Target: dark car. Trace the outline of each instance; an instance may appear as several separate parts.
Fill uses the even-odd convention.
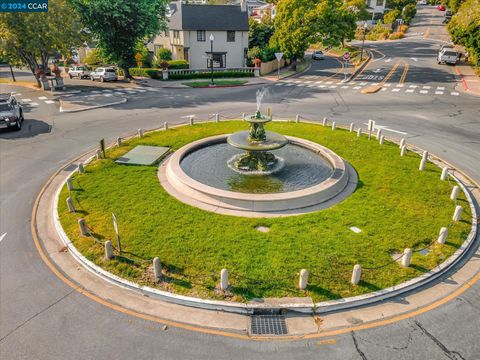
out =
[[[12,128],[16,130],[20,130],[21,129],[24,118],[22,107],[15,98],[12,94],[0,94],[0,128]]]

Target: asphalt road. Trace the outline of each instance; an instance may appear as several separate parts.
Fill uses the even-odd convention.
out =
[[[335,337],[328,341],[258,342],[237,340],[196,333],[174,328],[163,330],[160,325],[121,314],[92,301],[60,282],[41,261],[32,242],[29,223],[34,199],[49,176],[69,159],[97,145],[99,138],[113,139],[133,132],[137,129],[159,127],[164,121],[183,122],[182,116],[194,114],[203,119],[216,111],[226,117],[238,117],[243,112],[255,111],[255,86],[226,89],[161,89],[157,91],[132,94],[127,104],[80,113],[60,114],[56,102],[49,104],[39,98],[44,94],[32,90],[2,86],[2,90],[16,91],[39,105],[28,106],[24,128],[19,132],[0,132],[0,358],[7,359],[311,359],[478,359],[480,352],[480,324],[479,283],[446,305],[414,318],[386,326]],[[314,62],[310,71],[292,80],[314,82],[298,86],[270,85],[263,107],[271,106],[275,117],[292,117],[299,112],[304,118],[321,120],[325,115],[340,123],[354,122],[359,125],[372,118],[385,127],[386,134],[402,137],[439,155],[463,169],[476,180],[480,180],[480,98],[461,93],[457,95],[435,94],[434,90],[426,94],[385,91],[374,94],[363,94],[353,88],[309,87],[317,81],[338,81],[340,64],[332,59]],[[450,92],[458,90],[450,67],[438,66],[433,59],[437,42],[413,36],[405,41],[367,44],[376,50],[374,60],[362,75],[386,76],[397,62],[410,65],[401,89],[407,89],[409,85],[444,87]],[[400,82],[404,70],[399,65],[398,72],[388,78],[392,89]],[[355,82],[378,82],[384,79],[364,77]],[[438,22],[438,17],[433,12],[427,24]]]

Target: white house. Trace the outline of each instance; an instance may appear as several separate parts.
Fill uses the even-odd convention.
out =
[[[210,37],[213,36],[213,66],[219,68],[225,68],[244,67],[246,63],[246,55],[248,48],[248,15],[245,5],[220,5],[190,4],[179,2],[170,3],[169,30],[157,36],[148,45],[149,49],[155,53],[162,47],[171,49],[173,60],[183,59],[188,61],[191,69],[204,69],[209,67],[209,58],[212,53]]]
[[[366,0],[367,10],[371,13],[375,14],[382,13],[385,11],[386,5],[386,0]]]
[[[276,8],[275,4],[270,3],[252,8],[252,13],[249,15],[257,21],[261,21],[262,18],[266,16],[273,20],[275,18],[276,14]]]

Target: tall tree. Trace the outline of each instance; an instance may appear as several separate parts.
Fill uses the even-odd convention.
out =
[[[167,28],[166,24],[167,0],[70,0],[77,9],[86,26],[96,39],[99,47],[123,70],[127,79],[131,78],[129,68],[135,65],[135,50],[137,43],[155,35]]]
[[[40,83],[37,70],[41,67],[47,69],[49,57],[58,54],[65,56],[70,56],[76,48],[82,46],[87,37],[76,11],[64,0],[49,0],[49,12],[23,13],[0,13],[0,56],[8,59],[9,63],[28,66],[36,78],[39,87]]]
[[[326,46],[333,46],[344,45],[345,40],[349,40],[353,38],[355,34],[357,16],[356,15],[356,11],[351,8],[342,0],[323,0],[318,3],[316,8],[317,20],[315,21],[316,39]]]
[[[308,48],[312,40],[315,31],[314,27],[315,19],[315,0],[279,0],[277,4],[277,14],[274,19],[275,31],[270,41],[271,47],[280,49],[284,53],[285,57],[294,60],[304,57],[304,53]]]

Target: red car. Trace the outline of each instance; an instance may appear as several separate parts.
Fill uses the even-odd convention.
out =
[[[439,5],[438,4],[437,9],[441,11],[445,11],[446,9],[444,5]]]

